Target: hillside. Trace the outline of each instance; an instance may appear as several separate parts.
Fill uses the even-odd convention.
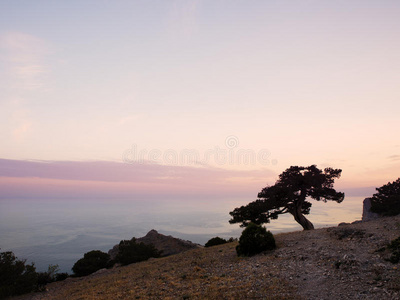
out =
[[[200,246],[189,241],[185,241],[171,236],[167,236],[159,233],[153,229],[148,232],[144,237],[138,238],[136,240],[137,243],[151,244],[154,245],[157,250],[161,251],[161,256],[167,256],[180,253],[188,250],[200,247]],[[118,253],[119,246],[118,244],[108,251],[108,253],[114,260]]]
[[[275,235],[278,248],[273,251],[248,258],[237,258],[235,250],[236,242],[214,247],[190,250],[179,254],[109,270],[103,270],[84,278],[74,278],[48,285],[46,292],[19,297],[19,299],[240,299],[398,299],[400,295],[400,276],[399,265],[395,265],[385,260],[390,253],[380,250],[392,240],[400,236],[400,216],[334,227]]]

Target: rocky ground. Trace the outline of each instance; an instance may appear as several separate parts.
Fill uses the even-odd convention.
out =
[[[109,270],[103,270],[84,278],[72,278],[48,285],[46,292],[23,296],[17,299],[400,299],[400,266],[384,260],[391,254],[383,248],[392,240],[400,236],[400,216],[315,230],[280,234],[275,236],[278,248],[272,251],[248,258],[237,258],[235,250],[236,242],[214,247],[190,250],[179,254]]]

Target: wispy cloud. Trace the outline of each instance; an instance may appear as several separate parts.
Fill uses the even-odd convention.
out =
[[[35,186],[35,193],[55,197],[62,195],[77,194],[81,191],[81,195],[108,195],[108,197],[126,195],[155,195],[159,197],[170,197],[174,195],[189,195],[197,197],[214,196],[228,198],[246,194],[255,196],[262,187],[275,181],[277,176],[274,172],[267,169],[250,171],[228,170],[218,168],[204,167],[170,166],[155,164],[128,164],[106,161],[27,161],[0,159],[0,177],[3,177],[0,191],[3,195],[13,195],[12,189],[16,189],[14,194],[24,190],[28,198],[35,182],[42,187],[40,192]]]
[[[33,123],[28,120],[25,121],[19,124],[18,125],[13,131],[12,133],[15,140],[21,141],[29,131]]]
[[[31,102],[34,98],[37,92],[48,91],[47,77],[50,72],[50,67],[47,60],[48,56],[52,53],[51,46],[44,40],[32,35],[21,32],[6,32],[0,34],[0,63],[4,66],[0,71],[0,76],[6,80],[2,82],[4,85],[4,93],[2,99],[2,107],[3,111],[9,112],[2,117],[8,119],[8,133],[15,141],[20,142],[26,138],[28,133],[32,131],[33,123],[31,111]]]
[[[399,161],[400,159],[400,155],[392,155],[388,157],[389,160],[394,161]]]
[[[15,89],[32,90],[42,88],[45,86],[42,76],[50,70],[46,63],[46,56],[51,53],[51,48],[47,42],[35,36],[34,36],[20,32],[8,32],[0,35],[0,48],[4,54],[1,58],[5,65],[10,79],[11,79],[11,87]]]

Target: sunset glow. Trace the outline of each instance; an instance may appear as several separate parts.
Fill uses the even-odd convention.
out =
[[[2,143],[0,150],[0,198],[135,198],[160,197],[186,199],[190,197],[202,198],[239,197],[251,201],[263,186],[274,183],[281,172],[292,165],[341,168],[343,172],[337,187],[366,198],[376,187],[398,178],[400,169],[400,143],[397,136],[400,128],[400,3],[396,1],[251,1],[173,1],[1,1],[0,6],[0,128]]]

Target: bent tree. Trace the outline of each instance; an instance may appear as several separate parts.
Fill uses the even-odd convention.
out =
[[[312,204],[308,201],[310,198],[319,201],[327,202],[329,200],[335,201],[339,203],[343,201],[344,197],[344,193],[336,191],[333,187],[335,178],[340,178],[342,170],[338,169],[326,168],[322,171],[314,165],[307,167],[292,166],[279,175],[278,181],[272,186],[268,186],[262,189],[258,196],[257,200],[246,205],[234,209],[230,214],[233,218],[228,222],[232,223],[241,223],[240,227],[245,227],[251,223],[260,224],[269,223],[271,219],[277,219],[279,215],[287,213],[292,214],[295,220],[306,230],[314,229],[313,225],[304,215],[309,214]]]

